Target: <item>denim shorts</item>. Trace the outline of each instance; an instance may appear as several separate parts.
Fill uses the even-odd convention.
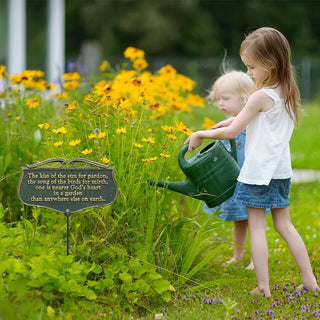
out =
[[[236,187],[233,197],[238,203],[244,205],[248,207],[261,208],[283,208],[289,206],[289,196],[291,180],[290,178],[288,179],[272,179],[268,185],[256,185],[246,184],[238,181]]]
[[[217,215],[217,218],[221,219],[225,221],[234,221],[247,220],[248,218],[247,210],[245,205],[241,205],[234,200],[232,195],[232,197],[227,200],[221,204],[222,205],[216,207],[210,208],[205,204],[203,210],[207,213],[211,215],[216,213],[218,209],[221,214]]]

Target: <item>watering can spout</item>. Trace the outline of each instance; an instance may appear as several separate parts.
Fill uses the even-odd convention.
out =
[[[234,140],[230,140],[231,152],[226,149],[222,142],[217,140],[204,147],[199,153],[187,160],[185,159],[185,155],[188,149],[188,145],[184,145],[179,153],[178,160],[179,165],[186,177],[186,180],[182,182],[171,182],[159,180],[149,180],[148,185],[163,187],[197,199],[202,200],[207,204],[209,208],[215,207],[232,196],[236,185],[240,169],[236,159],[236,146]]]
[[[157,186],[170,189],[171,190],[182,194],[187,195],[192,197],[198,194],[199,192],[190,180],[187,178],[185,181],[181,182],[172,182],[161,180],[155,181],[157,180],[149,180],[147,183],[152,186]]]

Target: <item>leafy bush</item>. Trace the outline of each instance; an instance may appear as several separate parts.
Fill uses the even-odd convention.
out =
[[[191,115],[194,108],[205,107],[204,99],[192,93],[195,83],[189,78],[180,74],[171,66],[165,66],[153,74],[145,70],[147,63],[142,50],[130,47],[123,53],[130,62],[113,69],[105,60],[101,66],[101,75],[97,78],[87,79],[75,71],[62,75],[60,91],[44,81],[42,72],[28,70],[21,74],[7,77],[3,66],[0,75],[5,85],[0,116],[4,126],[0,136],[0,140],[5,146],[0,156],[2,182],[0,200],[3,205],[2,220],[11,224],[1,223],[1,270],[3,275],[1,287],[2,296],[13,304],[25,303],[28,310],[31,304],[35,314],[46,314],[49,318],[61,311],[66,319],[71,300],[79,309],[86,308],[98,312],[107,307],[114,308],[114,300],[118,301],[124,311],[144,311],[171,299],[171,294],[181,287],[192,282],[192,278],[213,258],[218,247],[214,242],[213,234],[214,224],[211,216],[205,217],[200,216],[202,202],[145,184],[148,179],[182,180],[183,176],[177,165],[177,154],[187,136],[192,132],[182,120]],[[23,207],[16,199],[16,189],[21,166],[39,161],[51,157],[62,157],[68,160],[75,157],[81,157],[114,166],[119,192],[117,201],[110,206],[90,209],[73,214],[71,218],[71,255],[66,257],[64,249],[65,227],[63,215],[44,209]],[[206,126],[211,126],[213,122],[206,118]]]

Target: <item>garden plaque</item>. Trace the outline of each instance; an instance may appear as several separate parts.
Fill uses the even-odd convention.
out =
[[[114,168],[92,161],[80,158],[74,158],[68,161],[62,158],[54,158],[40,162],[36,164],[21,168],[22,172],[18,188],[18,196],[23,203],[30,206],[42,207],[65,213],[67,220],[67,255],[69,252],[69,218],[72,212],[76,212],[87,208],[104,206],[112,203],[116,200],[118,191],[116,181],[114,177]],[[50,163],[61,163],[60,167],[41,167]],[[75,163],[83,163],[92,165],[93,166],[76,167]],[[68,162],[71,166],[67,166]]]

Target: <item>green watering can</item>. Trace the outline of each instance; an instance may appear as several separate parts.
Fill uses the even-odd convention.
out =
[[[188,149],[188,145],[184,145],[180,151],[178,158],[179,166],[186,176],[185,182],[174,182],[149,180],[147,185],[155,185],[161,187],[166,187],[172,190],[197,199],[205,201],[209,208],[217,206],[232,196],[235,188],[240,170],[239,166],[237,162],[236,147],[234,139],[230,140],[231,149],[230,153],[221,141],[217,140],[209,144],[188,160],[187,161],[184,157]]]

